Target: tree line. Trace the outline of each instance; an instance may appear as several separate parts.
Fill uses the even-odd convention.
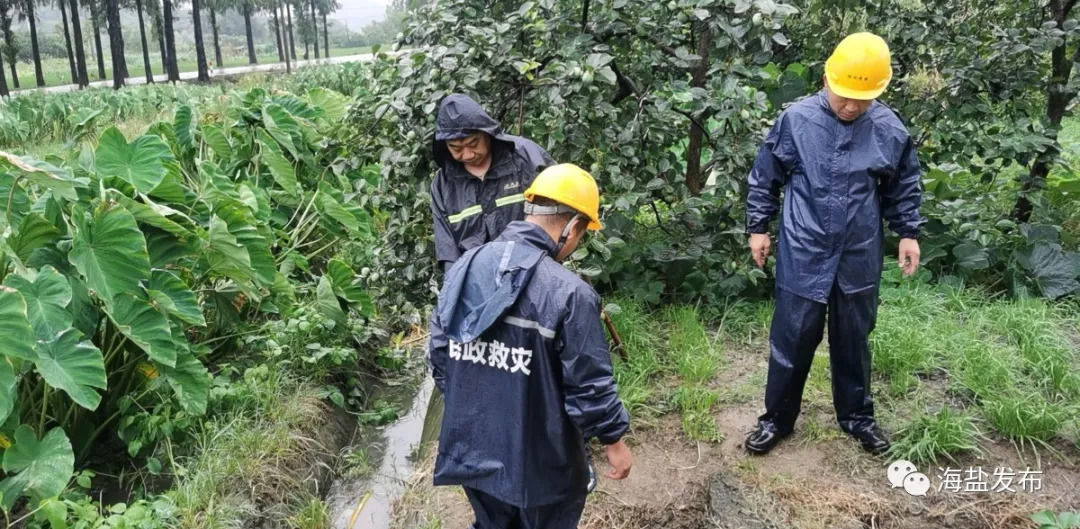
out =
[[[179,81],[179,74],[173,12],[181,6],[181,0],[14,0],[0,0],[0,30],[3,40],[0,50],[0,96],[9,96],[9,76],[12,90],[21,87],[16,65],[19,48],[12,27],[13,22],[28,22],[36,86],[42,87],[46,85],[39,46],[38,23],[34,8],[55,4],[60,13],[71,83],[85,88],[90,82],[83,31],[89,29],[93,34],[93,44],[99,80],[107,79],[104,56],[107,51],[111,60],[113,87],[119,89],[130,75],[125,53],[125,44],[120,17],[121,10],[132,10],[137,14],[144,72],[148,83],[154,82],[150,57],[153,45],[157,47],[163,69],[170,81]],[[194,35],[194,43],[199,81],[209,81],[209,59],[203,34],[202,17],[208,15],[215,64],[219,68],[224,66],[219,36],[218,16],[232,9],[244,17],[248,63],[257,64],[252,24],[253,17],[260,13],[266,14],[276,45],[279,61],[285,62],[289,71],[296,58],[296,34],[300,36],[304,48],[303,59],[309,58],[309,43],[315,58],[329,57],[329,34],[328,15],[341,6],[336,0],[190,0]],[[103,28],[108,37],[108,50],[103,49],[101,35]],[[88,28],[83,23],[88,19],[90,23]]]

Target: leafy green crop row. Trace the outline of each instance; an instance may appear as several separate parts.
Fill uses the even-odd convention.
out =
[[[333,258],[341,241],[370,241],[373,219],[362,198],[377,181],[377,171],[355,165],[330,135],[346,112],[347,97],[318,87],[298,95],[255,89],[242,93],[203,88],[227,100],[220,111],[201,115],[188,104],[178,106],[174,121],[153,123],[146,134],[129,139],[113,127],[102,132],[95,147],[72,151],[70,157],[36,160],[0,151],[0,433],[2,506],[8,511],[23,497],[43,508],[67,486],[77,462],[86,459],[104,433],[119,435],[134,457],[148,440],[120,429],[136,412],[175,402],[183,415],[198,416],[206,411],[214,350],[229,341],[243,322],[288,316],[294,309],[299,290],[311,285],[318,310],[330,326],[346,326],[350,313],[373,316],[372,301],[349,262]],[[81,95],[65,100],[13,100],[0,116],[16,113],[33,120],[70,103],[87,116],[105,110],[114,118],[124,112],[151,112],[110,105],[129,97],[88,105],[97,95]],[[159,110],[192,91],[154,87],[161,96],[140,101]]]

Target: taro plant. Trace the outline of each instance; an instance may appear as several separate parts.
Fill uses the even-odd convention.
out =
[[[133,423],[127,417],[163,403],[176,407],[176,424],[205,413],[215,350],[232,342],[237,326],[291,312],[298,288],[317,283],[317,308],[335,325],[345,326],[349,310],[361,318],[373,315],[371,300],[349,263],[330,259],[332,250],[344,238],[362,243],[371,236],[371,217],[367,209],[354,205],[365,191],[372,172],[341,165],[341,148],[328,140],[344,111],[344,95],[317,88],[300,96],[256,90],[231,94],[222,112],[201,119],[188,105],[179,106],[172,122],[154,123],[146,134],[130,139],[113,127],[101,133],[96,146],[66,159],[35,160],[0,152],[0,418],[0,497],[4,511],[26,496],[33,506],[57,496],[101,437],[119,435],[133,457],[158,438],[154,435],[127,435],[121,427]]]

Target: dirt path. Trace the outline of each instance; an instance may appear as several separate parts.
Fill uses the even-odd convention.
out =
[[[580,527],[584,529],[677,528],[767,529],[777,528],[824,529],[885,528],[910,529],[934,527],[964,529],[1034,528],[1027,516],[1045,508],[1060,510],[1080,508],[1080,461],[1073,446],[1059,446],[1060,457],[1044,452],[1037,462],[1028,451],[1024,459],[1009,442],[994,438],[984,446],[984,454],[967,456],[947,464],[953,468],[980,467],[991,474],[997,466],[1015,469],[1042,468],[1041,491],[1011,493],[930,491],[926,497],[916,497],[890,487],[885,473],[889,460],[868,456],[834,424],[826,354],[818,355],[808,383],[803,413],[794,434],[766,457],[749,456],[740,445],[757,417],[766,365],[764,355],[756,348],[727,350],[725,366],[712,383],[716,388],[729,388],[713,412],[722,440],[716,443],[690,441],[683,433],[677,411],[637,423],[628,439],[635,455],[632,476],[621,483],[602,479],[596,492],[590,496]],[[407,494],[397,503],[394,528],[463,529],[472,523],[472,514],[460,488],[430,486],[433,458],[430,454],[409,483]],[[936,486],[943,469],[920,468]],[[879,413],[886,430],[890,428],[888,413]]]

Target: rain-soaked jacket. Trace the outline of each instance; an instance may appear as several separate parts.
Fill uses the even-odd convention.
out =
[[[596,437],[605,445],[618,441],[628,428],[628,417],[617,394],[605,335],[600,318],[600,299],[593,289],[551,257],[556,243],[536,224],[517,220],[495,241],[469,251],[449,269],[432,321],[429,359],[435,382],[446,400],[434,477],[435,485],[460,485],[486,493],[506,503],[523,508],[547,505],[586,495],[585,439]]]
[[[917,238],[923,220],[919,212],[922,197],[919,164],[916,149],[903,123],[891,108],[877,101],[854,122],[843,122],[831,111],[825,91],[798,101],[780,115],[762,145],[749,178],[746,228],[749,233],[768,233],[769,223],[779,209],[780,190],[785,189],[776,270],[777,286],[802,297],[825,303],[835,282],[847,295],[875,288],[879,282],[883,261],[883,216],[890,228],[903,238]]]
[[[436,257],[444,271],[466,251],[496,238],[511,221],[524,219],[523,193],[540,171],[555,162],[542,148],[528,139],[503,133],[498,122],[490,117],[479,104],[467,96],[453,93],[444,99],[440,105],[433,148],[435,160],[439,168],[431,185],[432,209],[434,221]],[[465,137],[477,131],[483,131],[492,137],[490,168],[482,180],[468,173],[462,164],[453,159],[446,145],[446,141]]]

